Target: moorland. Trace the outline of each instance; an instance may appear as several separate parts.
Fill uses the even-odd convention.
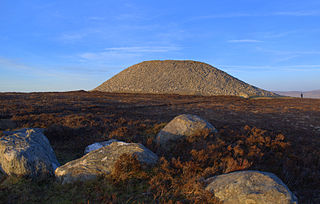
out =
[[[141,143],[154,152],[158,152],[155,142],[155,138],[160,129],[177,115],[187,113],[197,115],[207,120],[220,131],[216,134],[202,133],[197,137],[176,145],[176,149],[169,154],[162,154],[158,165],[150,169],[141,168],[134,158],[122,158],[122,165],[117,165],[118,173],[87,182],[61,185],[54,178],[37,182],[27,178],[2,177],[0,184],[0,202],[9,203],[55,202],[64,203],[90,203],[111,202],[116,203],[153,202],[178,202],[187,203],[197,202],[218,203],[219,201],[203,189],[203,180],[209,177],[238,170],[248,169],[272,172],[280,178],[298,198],[300,203],[320,203],[320,99],[281,98],[244,98],[233,96],[194,96],[143,94],[124,94],[80,91],[72,92],[24,93],[0,93],[0,119],[11,119],[17,123],[18,128],[27,127],[43,127],[61,165],[82,156],[86,146],[95,142],[111,139]]]

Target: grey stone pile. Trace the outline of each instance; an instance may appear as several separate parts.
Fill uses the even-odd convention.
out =
[[[94,91],[125,93],[140,93],[163,94],[197,95],[209,96],[218,95],[230,95],[239,96],[247,98],[253,96],[277,96],[277,94],[257,88],[242,81],[208,64],[200,62],[188,60],[165,60],[163,61],[157,60],[147,61],[131,66],[113,77],[94,89]]]

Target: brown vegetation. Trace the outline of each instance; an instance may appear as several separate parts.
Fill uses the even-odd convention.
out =
[[[38,127],[47,128],[45,132],[53,147],[59,160],[63,164],[82,155],[85,147],[92,143],[114,138],[128,142],[139,142],[158,154],[161,158],[159,164],[152,168],[147,168],[140,165],[134,157],[124,156],[117,163],[117,170],[109,176],[84,184],[76,184],[66,187],[59,187],[53,181],[46,184],[41,184],[42,191],[36,187],[34,196],[45,196],[48,200],[64,191],[68,191],[63,194],[66,199],[73,197],[71,202],[85,202],[89,201],[98,202],[149,202],[153,200],[161,202],[197,202],[202,203],[207,202],[216,203],[220,202],[209,193],[203,190],[208,178],[220,174],[243,169],[251,169],[272,172],[282,179],[297,196],[301,203],[320,203],[320,171],[320,100],[310,99],[246,99],[222,96],[212,97],[168,95],[149,95],[113,94],[94,92],[69,92],[67,93],[32,93],[28,94],[12,93],[0,93],[0,118],[11,118],[21,127]],[[200,132],[186,141],[178,142],[175,151],[163,155],[155,144],[155,136],[164,125],[176,116],[184,113],[197,114],[212,123],[220,131],[216,136],[205,132]],[[0,185],[0,195],[11,202],[34,201],[23,197],[24,192],[20,189],[15,189],[4,180]],[[27,186],[21,184],[21,188],[27,190]],[[80,192],[85,192],[80,196],[75,194]]]

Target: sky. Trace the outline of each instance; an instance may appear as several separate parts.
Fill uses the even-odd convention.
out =
[[[0,92],[66,91],[75,90],[91,90],[127,67],[146,60],[162,60],[166,59],[183,60],[194,60],[204,62],[220,69],[245,82],[267,90],[289,91],[293,90],[304,91],[320,89],[320,0],[209,0],[164,0],[160,1],[140,0],[20,0],[0,0]]]

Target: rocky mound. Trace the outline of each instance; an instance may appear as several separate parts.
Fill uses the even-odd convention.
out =
[[[212,95],[232,95],[245,97],[254,96],[277,96],[274,93],[257,88],[237,79],[226,73],[208,64],[195,61],[189,61],[167,60],[164,61],[156,60],[154,61],[147,61],[131,66],[113,77],[94,89],[94,91],[125,93],[141,93],[164,94],[197,95],[211,96]]]

